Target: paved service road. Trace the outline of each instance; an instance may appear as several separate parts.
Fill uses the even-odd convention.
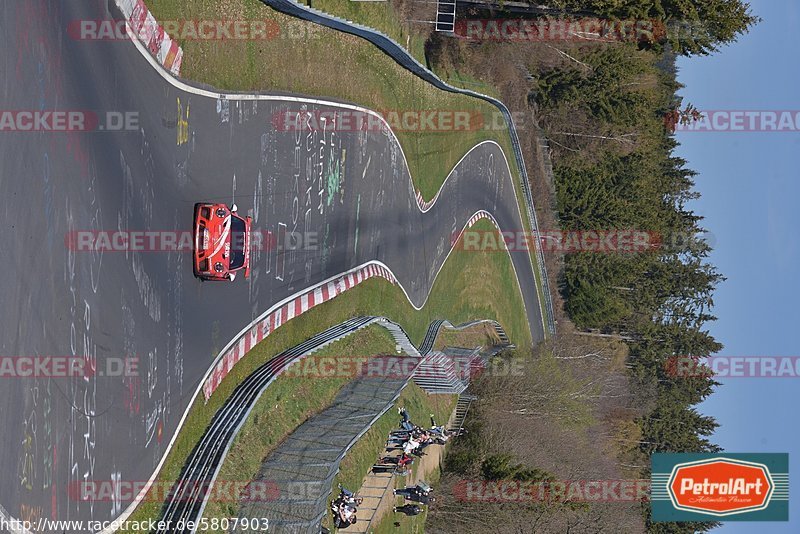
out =
[[[0,7],[2,110],[91,110],[104,118],[107,112],[137,113],[138,129],[121,132],[0,132],[0,212],[6,256],[0,291],[4,319],[0,322],[0,356],[74,356],[96,361],[97,374],[88,378],[0,377],[1,471],[7,475],[0,489],[0,505],[16,518],[112,519],[129,505],[124,494],[87,502],[78,499],[82,481],[145,481],[151,476],[208,366],[221,348],[249,322],[277,301],[368,260],[382,260],[394,273],[415,305],[421,306],[450,247],[450,238],[477,210],[488,210],[505,230],[523,228],[505,158],[497,146],[487,142],[470,151],[446,183],[437,203],[424,215],[417,207],[403,154],[390,132],[281,131],[272,123],[276,114],[332,109],[327,105],[279,99],[247,100],[209,98],[168,83],[130,42],[84,42],[71,39],[65,31],[70,20],[108,18],[108,1],[5,0]],[[252,278],[229,284],[201,283],[192,276],[190,252],[87,252],[68,247],[65,237],[76,231],[189,231],[195,201],[237,202],[241,212],[251,213],[256,230],[280,236],[293,231],[315,234],[319,244],[307,250],[254,250]],[[531,265],[526,253],[511,255],[521,283],[533,337],[543,339],[542,324]],[[139,377],[108,376],[108,361],[125,355],[138,357]]]

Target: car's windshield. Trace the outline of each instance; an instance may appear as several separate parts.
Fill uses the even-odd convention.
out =
[[[245,238],[246,226],[245,221],[238,217],[232,215],[231,220],[231,239],[230,258],[229,269],[233,270],[240,268],[244,265],[245,251]]]

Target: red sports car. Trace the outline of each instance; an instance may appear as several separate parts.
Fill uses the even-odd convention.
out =
[[[234,203],[230,208],[224,204],[215,204],[197,203],[194,209],[194,231],[195,247],[193,267],[195,276],[202,280],[233,281],[237,271],[244,270],[245,279],[249,276],[250,240],[251,217],[242,218],[237,213],[237,207]]]

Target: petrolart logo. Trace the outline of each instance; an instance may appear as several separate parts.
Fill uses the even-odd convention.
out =
[[[653,454],[652,459],[652,471],[651,496],[653,521],[660,522],[683,521],[788,521],[788,454],[719,454]]]

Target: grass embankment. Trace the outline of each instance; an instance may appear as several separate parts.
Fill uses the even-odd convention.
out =
[[[236,438],[218,474],[217,480],[249,482],[255,478],[265,456],[271,452],[302,423],[330,406],[339,392],[351,380],[346,377],[316,377],[312,380],[299,378],[293,375],[282,375],[261,395]],[[308,358],[315,359],[327,356],[395,354],[395,343],[388,331],[377,325],[372,325],[328,346]],[[236,517],[238,509],[238,502],[210,502],[203,513],[207,518]]]
[[[434,414],[437,423],[447,422],[454,407],[457,395],[429,395],[413,382],[410,382],[400,395],[393,408],[386,412],[357,443],[346,455],[340,466],[340,472],[333,484],[333,489],[339,483],[351,490],[357,490],[360,486],[364,477],[380,455],[386,454],[385,449],[387,437],[392,431],[397,429],[400,418],[395,408],[405,407],[409,414],[410,419],[421,426],[427,427],[430,420],[430,414]],[[419,462],[415,462],[411,469],[416,469]]]
[[[441,330],[434,344],[434,349],[441,350],[448,346],[462,347],[466,348],[481,347],[486,347],[494,345],[500,342],[493,326],[486,324],[481,324],[462,330],[451,330],[445,329]]]
[[[324,12],[382,32],[404,47],[414,58],[422,64],[433,68],[438,76],[453,86],[468,89],[499,98],[499,91],[494,87],[460,70],[457,65],[449,64],[447,69],[435,69],[436,65],[429,66],[425,52],[425,43],[434,30],[434,25],[427,21],[435,20],[437,8],[435,1],[427,4],[400,2],[357,2],[350,0],[299,0],[305,4],[311,4],[313,8]]]
[[[420,62],[425,64],[425,41],[427,37],[427,32],[421,32],[405,20],[399,20],[395,5],[391,2],[354,2],[350,0],[300,0],[303,4],[310,5],[316,9],[330,14],[377,30],[385,34],[403,46]],[[411,16],[415,19],[423,19],[427,14],[421,13],[417,11]],[[435,14],[435,6],[430,14]]]
[[[430,414],[434,414],[437,423],[446,422],[453,410],[457,396],[453,395],[429,395],[414,383],[410,382],[400,395],[394,407],[381,416],[370,429],[353,447],[344,458],[340,465],[340,471],[333,481],[331,500],[338,495],[337,484],[341,483],[345,487],[357,493],[366,475],[379,456],[385,454],[386,441],[390,432],[398,428],[399,415],[395,408],[405,407],[411,420],[424,427],[429,423]],[[332,525],[329,514],[324,524],[331,529]],[[418,458],[412,466],[413,473],[417,469],[419,462]],[[405,480],[398,477],[398,481]]]
[[[399,288],[381,279],[371,279],[325,303],[286,323],[259,344],[233,368],[206,404],[201,396],[195,400],[185,423],[158,477],[160,487],[167,486],[178,477],[186,459],[208,426],[213,416],[239,383],[261,364],[282,351],[297,344],[321,331],[356,315],[384,315],[401,324],[415,343],[420,343],[431,320],[444,317],[455,323],[484,318],[495,319],[503,325],[512,341],[521,347],[531,347],[531,339],[522,305],[522,301],[508,255],[499,253],[480,254],[463,251],[457,246],[440,272],[425,306],[419,312],[411,306]],[[141,520],[158,516],[162,504],[149,497],[133,514],[131,520]],[[478,230],[492,230],[492,225],[483,219],[474,226]]]
[[[463,111],[478,114],[490,123],[497,112],[496,107],[477,99],[439,90],[408,72],[374,46],[362,39],[284,15],[271,9],[257,0],[202,1],[170,0],[148,0],[148,4],[157,20],[261,20],[274,24],[275,33],[268,39],[234,39],[216,40],[178,39],[185,52],[181,76],[225,90],[240,91],[277,91],[331,98],[356,103],[372,109],[393,111],[416,110],[440,110]],[[433,197],[447,175],[466,152],[482,140],[493,139],[507,147],[508,131],[481,128],[440,131],[419,131],[412,128],[395,131],[406,155],[414,183],[427,200]]]
[[[398,534],[419,533],[424,532],[424,528],[428,512],[428,506],[421,506],[423,510],[419,515],[413,516],[407,516],[401,513],[390,513],[381,518],[370,530],[371,534]],[[439,477],[439,472],[437,471],[430,475],[426,481],[430,485],[435,485]],[[407,504],[415,504],[408,501]]]

